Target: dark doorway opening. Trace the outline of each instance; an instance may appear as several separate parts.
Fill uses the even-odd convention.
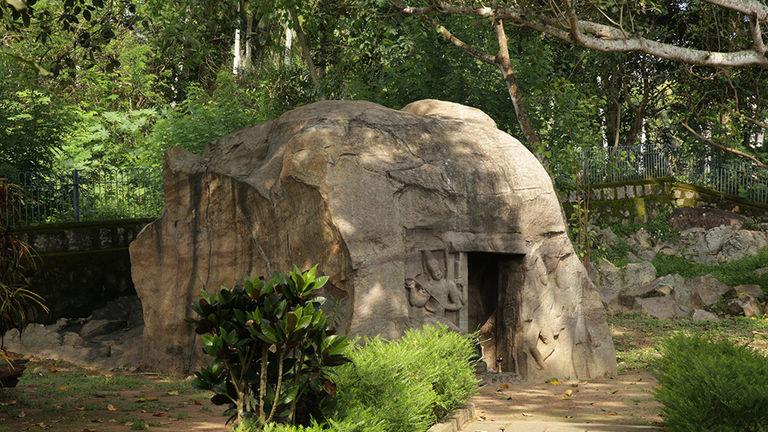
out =
[[[520,304],[524,277],[521,268],[523,255],[519,255],[479,252],[472,252],[468,254],[468,317],[469,331],[480,331],[481,345],[483,359],[490,370],[512,373],[524,377],[526,364],[517,361],[522,348],[522,324],[520,318]]]

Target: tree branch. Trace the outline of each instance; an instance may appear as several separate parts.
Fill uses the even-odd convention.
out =
[[[486,63],[493,65],[497,65],[495,56],[488,54],[477,49],[466,43],[457,37],[433,18],[430,18],[431,23],[435,26],[436,31],[446,40],[450,42],[457,47],[463,50],[475,58]]]
[[[755,118],[746,116],[742,114],[739,114],[739,116],[748,122],[763,129],[768,129],[768,122],[763,121],[756,119]]]
[[[758,166],[762,168],[767,167],[761,160],[754,156],[737,149],[731,148],[715,142],[699,133],[692,128],[688,124],[686,120],[681,123],[684,128],[696,138],[700,141],[706,144],[719,149],[725,152],[736,155],[740,157],[748,159],[754,162]]]
[[[704,0],[711,4],[742,13],[746,15],[755,16],[760,21],[768,21],[768,5],[756,0]]]
[[[513,104],[518,122],[528,144],[535,149],[541,144],[541,140],[528,114],[528,110],[521,90],[516,78],[509,54],[508,41],[502,19],[497,19],[494,19],[494,27],[496,32],[498,47],[498,52],[495,59],[495,63],[499,68],[505,80],[509,94]]]
[[[509,7],[492,8],[488,7],[472,7],[453,5],[439,1],[428,7],[412,7],[399,5],[399,1],[393,0],[393,4],[404,13],[411,15],[426,15],[434,13],[457,15],[503,18],[516,25],[522,26],[592,50],[622,52],[641,52],[661,58],[689,64],[704,66],[757,66],[768,67],[768,58],[765,53],[755,49],[727,52],[703,50],[675,45],[628,34],[621,29],[613,26],[578,19],[572,6],[568,8],[568,24],[564,27],[562,22],[545,16],[539,16],[524,9]],[[759,21],[768,21],[768,6],[752,0],[705,0],[710,3],[753,16]],[[570,1],[565,2],[570,6]]]
[[[750,34],[753,40],[754,46],[755,51],[764,55],[766,54],[766,47],[762,35],[760,24],[760,20],[756,16],[752,16],[750,19]]]

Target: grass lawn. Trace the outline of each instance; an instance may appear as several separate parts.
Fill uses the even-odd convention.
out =
[[[691,334],[702,334],[712,338],[727,338],[738,343],[750,346],[768,354],[768,317],[747,318],[743,317],[732,317],[724,318],[719,321],[704,321],[696,322],[687,319],[671,320],[657,319],[636,313],[608,314],[608,320],[616,349],[619,372],[623,372],[647,369],[651,361],[659,355],[658,346],[661,341],[677,332],[683,332]]]
[[[110,432],[140,430],[213,432],[226,430],[222,408],[211,405],[207,394],[193,389],[189,381],[148,374],[108,374],[91,371],[60,362],[34,361],[29,366],[17,388],[0,390],[0,432],[34,431],[81,432]],[[732,317],[716,322],[694,322],[690,320],[661,320],[637,314],[614,314],[608,316],[617,352],[620,377],[603,383],[582,383],[572,401],[562,400],[562,387],[533,383],[527,389],[515,389],[511,394],[521,409],[540,411],[534,418],[557,417],[557,403],[564,404],[563,418],[573,418],[565,411],[580,410],[575,417],[590,420],[654,423],[658,420],[659,406],[651,401],[651,394],[655,381],[648,373],[649,365],[659,354],[658,343],[677,332],[702,334],[714,338],[728,338],[768,353],[768,318]],[[507,400],[502,404],[488,409],[488,416],[497,408],[500,415],[518,406]],[[490,387],[488,400],[498,399],[495,385]]]
[[[226,418],[221,415],[223,409],[210,405],[208,394],[193,389],[187,380],[162,377],[158,375],[126,374],[108,374],[91,371],[60,362],[33,361],[28,366],[17,388],[0,390],[0,431],[5,432],[48,430],[66,432],[153,430],[179,431],[183,430],[206,431],[223,431]]]

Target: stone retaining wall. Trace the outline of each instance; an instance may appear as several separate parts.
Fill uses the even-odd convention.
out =
[[[136,295],[131,276],[128,246],[150,219],[62,224],[20,228],[16,232],[18,237],[30,244],[40,257],[32,282],[33,289],[44,297],[51,312],[46,316],[38,316],[35,321],[43,323],[51,323],[62,317],[72,318],[87,317],[92,311],[121,296]]]
[[[646,222],[662,208],[689,207],[713,207],[749,216],[766,217],[768,213],[768,206],[752,203],[737,197],[728,196],[703,188],[676,181],[670,178],[596,185],[590,190],[589,203],[590,219],[618,223]],[[578,196],[573,191],[564,201],[566,212],[572,211],[572,204],[578,203]]]

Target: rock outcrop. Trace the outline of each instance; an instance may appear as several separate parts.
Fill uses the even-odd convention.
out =
[[[768,246],[768,232],[755,230],[741,229],[737,224],[720,226],[709,229],[699,228],[691,228],[682,232],[680,240],[680,255],[692,261],[702,263],[721,263],[736,260],[759,253],[763,249]]]
[[[141,304],[136,296],[126,296],[115,299],[85,318],[61,318],[54,323],[47,325],[36,323],[27,325],[21,334],[16,328],[6,332],[3,338],[5,348],[12,352],[29,356],[66,361],[86,367],[91,367],[106,370],[136,370],[141,358],[141,339],[143,332]]]
[[[290,111],[275,120],[239,131],[209,145],[201,157],[176,149],[167,154],[164,176],[166,207],[162,216],[143,230],[130,248],[134,283],[144,305],[144,362],[162,370],[187,371],[199,360],[198,340],[185,321],[199,292],[233,285],[244,276],[316,263],[329,278],[329,310],[347,334],[398,337],[405,329],[436,321],[462,331],[487,330],[494,340],[482,346],[487,365],[528,378],[559,376],[585,378],[615,373],[615,353],[600,299],[567,238],[562,212],[550,179],[536,158],[517,140],[497,129],[492,119],[478,109],[426,99],[397,111],[366,102],[323,101]]]

